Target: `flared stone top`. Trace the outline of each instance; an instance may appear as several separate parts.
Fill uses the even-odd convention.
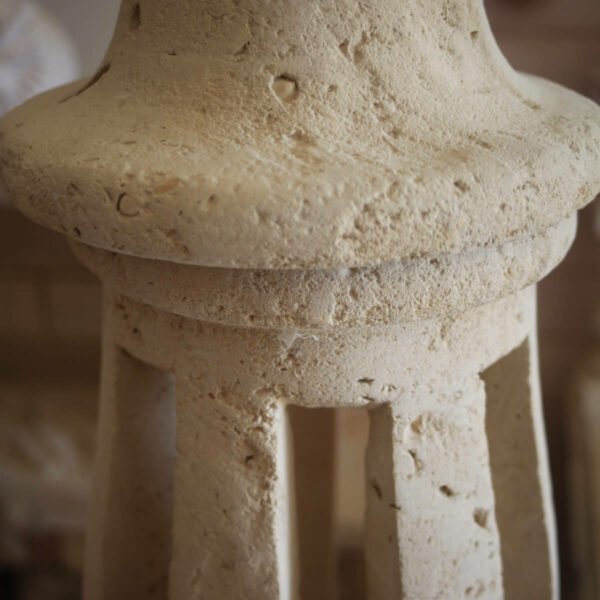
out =
[[[591,200],[600,189],[600,107],[557,85],[513,71],[500,53],[491,34],[481,0],[423,2],[416,0],[169,0],[125,0],[111,47],[94,78],[46,93],[12,111],[0,124],[0,174],[17,207],[38,222],[90,244],[128,254],[208,266],[262,268],[326,268],[361,266],[452,253],[544,231]]]

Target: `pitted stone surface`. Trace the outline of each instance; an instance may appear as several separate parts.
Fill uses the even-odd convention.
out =
[[[311,481],[295,479],[289,461],[288,407],[369,408],[371,425],[367,455],[366,567],[370,600],[476,597],[501,600],[513,581],[527,598],[556,598],[555,548],[535,360],[535,293],[531,285],[561,259],[574,234],[574,212],[600,188],[600,112],[595,105],[555,85],[514,73],[495,47],[480,0],[425,3],[418,1],[190,0],[125,0],[112,47],[94,78],[41,96],[8,115],[0,126],[0,168],[19,208],[36,220],[76,239],[75,252],[105,282],[104,375],[96,503],[91,522],[85,580],[87,599],[129,597],[158,574],[174,600],[220,594],[230,600],[281,600],[297,597],[296,537],[310,539],[294,524],[293,484],[300,490]],[[502,406],[505,391],[519,404],[500,418],[530,417],[517,436],[531,451],[495,463],[539,492],[529,507],[510,499],[498,507],[495,481],[509,479],[490,464],[516,445],[496,445],[488,430],[503,431],[487,417],[490,399]],[[155,402],[170,385],[170,372],[175,375],[177,424],[169,430],[176,452],[172,483],[154,439],[153,425],[171,422],[173,407]],[[157,564],[136,553],[123,562],[120,557],[155,530],[157,519],[137,506],[153,507],[172,518],[162,533],[172,533],[172,555],[164,556],[165,542],[147,546]],[[131,395],[152,406],[133,424],[115,409],[131,407]],[[156,505],[148,505],[143,494],[159,486]],[[512,546],[520,551],[506,559],[500,552]],[[135,578],[120,568],[131,561]]]
[[[177,314],[206,321],[246,327],[303,328],[343,327],[417,321],[444,314],[458,314],[469,308],[490,302],[523,289],[547,274],[564,256],[574,238],[576,219],[572,217],[536,237],[515,240],[498,247],[476,249],[461,254],[360,268],[320,270],[245,270],[190,266],[140,258],[101,250],[75,242],[71,245],[78,259],[107,284],[129,297]]]
[[[209,266],[260,268],[323,268],[365,266],[456,252],[546,230],[592,199],[600,187],[600,108],[557,85],[513,72],[496,47],[480,1],[449,0],[441,6],[417,2],[379,2],[210,0],[199,11],[187,2],[125,1],[113,44],[94,78],[53,91],[26,103],[3,120],[1,130],[1,175],[17,206],[35,220],[89,244],[127,254]]]

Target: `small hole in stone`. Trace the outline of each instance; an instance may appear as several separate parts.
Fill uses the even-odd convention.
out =
[[[126,217],[135,217],[139,215],[139,211],[134,210],[132,207],[136,205],[132,203],[128,206],[126,204],[127,192],[122,192],[117,199],[116,210],[122,215]]]
[[[473,31],[471,31],[470,35],[473,42],[474,42],[478,39],[479,33],[479,31],[475,30]]]
[[[141,25],[141,8],[139,3],[136,3],[133,9],[130,23],[130,27],[132,31],[138,30]]]
[[[349,57],[348,46],[349,48],[349,40],[345,38],[343,42],[339,44],[339,48],[343,55],[347,57]]]
[[[470,189],[468,185],[468,184],[461,180],[457,180],[454,182],[454,186],[459,189],[462,193],[466,193]]]
[[[452,497],[455,496],[455,493],[451,488],[446,485],[442,485],[439,489],[439,491],[443,494],[448,497]]]
[[[489,511],[481,508],[476,508],[473,513],[473,517],[476,524],[483,528],[486,528],[488,519]]]
[[[246,54],[250,46],[250,41],[246,41],[234,54],[234,56],[242,56]]]
[[[424,468],[424,464],[422,460],[418,457],[417,452],[414,450],[408,450],[408,454],[411,456],[414,466],[416,472],[420,472]]]
[[[296,99],[298,92],[298,85],[295,79],[287,75],[280,75],[274,79],[271,85],[271,88],[274,94],[283,102],[290,102]]]
[[[533,110],[539,110],[541,109],[541,105],[533,101],[526,99],[523,100],[523,101],[526,106]]]

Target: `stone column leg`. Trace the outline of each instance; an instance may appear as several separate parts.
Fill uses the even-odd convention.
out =
[[[107,294],[105,305],[102,376],[96,470],[86,546],[84,586],[84,600],[114,600],[119,598],[133,600],[166,598],[168,566],[171,547],[172,475],[174,460],[174,391],[172,375],[137,360],[114,343],[111,302]]]
[[[366,552],[368,600],[409,600],[475,598],[490,600],[503,598],[502,571],[499,534],[494,513],[494,497],[485,432],[485,396],[483,383],[477,376],[457,387],[448,382],[444,391],[434,392],[425,386],[404,400],[370,410],[371,422],[367,461],[367,495]]]
[[[537,347],[534,318],[532,318],[531,335],[522,344],[482,373],[487,395],[487,428],[494,488],[496,495],[496,514],[501,535],[505,593],[507,600],[518,600],[525,597],[546,600],[558,597],[558,576],[555,529],[543,418],[537,360]]]
[[[261,391],[251,395],[240,392],[236,381],[224,382],[199,374],[184,374],[177,372],[177,453],[175,483],[173,540],[173,560],[170,575],[170,599],[175,600],[209,599],[244,600],[290,600],[296,597],[296,577],[293,567],[294,528],[289,516],[288,461],[289,454],[286,409],[273,392]],[[206,369],[218,371],[218,364],[210,364]]]
[[[336,576],[334,522],[334,491],[335,483],[337,411],[327,408],[316,410],[290,406],[289,411],[294,444],[294,472],[296,507],[298,526],[298,549],[300,568],[300,598],[308,600],[333,600],[336,596]]]

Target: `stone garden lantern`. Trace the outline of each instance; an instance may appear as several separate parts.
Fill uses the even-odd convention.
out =
[[[367,461],[366,561],[369,599],[556,598],[555,541],[537,372],[534,284],[560,261],[574,236],[576,212],[600,190],[600,110],[592,103],[556,85],[512,71],[496,47],[480,1],[232,0],[124,0],[113,42],[95,77],[36,97],[4,118],[0,131],[2,177],[16,206],[36,221],[70,236],[77,257],[101,278],[105,286],[104,360],[96,486],[88,540],[85,592],[87,600],[131,598],[288,600],[316,583],[302,576],[308,556],[325,556],[330,530],[296,526],[292,488],[305,489],[328,473],[297,479],[289,465],[288,407],[369,407],[371,421]],[[312,437],[314,452],[328,448],[326,436]]]

